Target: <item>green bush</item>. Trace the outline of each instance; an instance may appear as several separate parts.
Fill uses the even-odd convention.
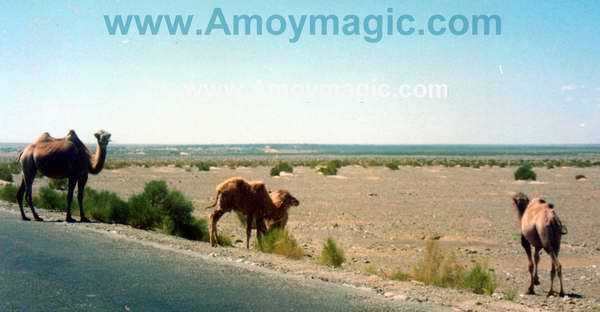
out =
[[[535,172],[533,171],[532,166],[528,163],[524,163],[515,171],[514,176],[515,180],[536,180],[537,176]]]
[[[385,163],[385,167],[389,168],[391,170],[396,171],[394,170],[399,170],[399,163],[395,161],[391,161],[393,162],[389,162]]]
[[[35,199],[35,204],[41,208],[56,211],[66,211],[67,203],[67,199],[65,193],[60,193],[49,187],[41,187],[39,192]]]
[[[96,191],[90,188],[86,188],[84,199],[84,211],[88,212],[93,219],[103,222],[108,223],[128,224],[129,212],[129,205],[115,193],[103,190],[104,191]],[[78,205],[72,205],[77,209]]]
[[[271,168],[270,175],[273,176],[279,176],[281,172],[293,173],[293,166],[286,162],[282,162]]]
[[[257,246],[260,251],[268,253],[272,253],[282,255],[289,258],[296,259],[300,259],[304,255],[304,251],[298,244],[294,237],[285,230],[279,229],[272,229],[263,235],[259,241],[257,238]]]
[[[429,240],[426,242],[425,251],[423,257],[413,268],[413,274],[414,279],[428,285],[433,285],[441,287],[453,287],[457,288],[462,286],[463,276],[464,269],[459,265],[454,255],[442,249],[435,240]]]
[[[477,294],[484,294],[489,295],[493,294],[496,288],[496,283],[494,274],[488,269],[478,263],[466,272],[464,279],[464,287],[471,290]]]
[[[319,171],[320,172],[324,175],[337,175],[337,173],[338,169],[342,167],[342,161],[338,160],[332,160],[327,163],[326,166],[320,168]]]
[[[7,202],[16,203],[17,201],[17,192],[18,190],[16,186],[12,184],[8,184],[1,188],[0,189],[0,200],[7,201]]]
[[[68,179],[49,179],[48,187],[54,190],[59,190],[66,191],[68,188]]]
[[[136,228],[143,229],[151,229],[157,226],[161,223],[162,219],[160,208],[159,206],[152,205],[151,201],[147,195],[144,193],[142,194],[137,194],[129,198],[128,203],[129,211],[128,224]]]
[[[0,165],[0,180],[8,182],[13,182],[13,178],[12,173],[8,165]]]
[[[201,161],[199,162],[195,162],[193,165],[197,167],[199,171],[210,171],[211,166],[212,167],[216,167],[218,165],[214,162],[207,162]]]
[[[336,241],[332,238],[328,238],[326,242],[323,247],[319,260],[321,264],[328,265],[335,267],[339,267],[345,262],[345,258],[343,249],[337,246]]]

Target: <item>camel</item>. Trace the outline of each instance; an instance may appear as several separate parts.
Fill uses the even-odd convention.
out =
[[[78,137],[74,130],[70,130],[65,138],[53,138],[47,132],[42,134],[35,142],[25,147],[18,158],[22,168],[23,174],[22,181],[17,193],[17,198],[23,220],[28,221],[23,209],[23,195],[25,194],[29,206],[36,221],[43,221],[36,212],[32,200],[32,188],[34,180],[38,171],[48,178],[57,179],[68,178],[68,188],[66,222],[76,222],[71,216],[71,207],[75,185],[79,188],[77,196],[80,212],[81,222],[90,222],[85,216],[83,206],[84,190],[90,173],[95,175],[101,172],[105,162],[107,151],[107,146],[110,141],[111,134],[103,130],[97,131],[95,135],[98,144],[95,153],[92,155],[85,145]]]
[[[274,228],[285,229],[288,219],[289,213],[289,209],[294,206],[299,206],[299,202],[289,191],[285,190],[277,190],[270,193],[270,197],[273,203],[275,209],[269,209],[265,210],[264,220],[266,224],[267,232]]]
[[[528,197],[522,193],[518,193],[513,198],[513,205],[516,209],[518,213],[521,229],[521,244],[525,250],[529,263],[528,269],[530,274],[530,283],[527,294],[535,294],[534,289],[534,285],[539,285],[538,268],[541,250],[543,249],[548,253],[551,258],[552,263],[551,276],[551,283],[548,296],[554,295],[554,279],[556,274],[558,274],[560,285],[560,289],[559,296],[564,297],[562,271],[562,267],[558,258],[562,235],[567,234],[566,227],[563,226],[554,208],[553,204],[547,203],[544,199],[536,198],[530,201]],[[535,247],[532,262],[531,246]]]
[[[269,193],[270,197],[273,203],[273,208],[276,209],[268,208],[264,210],[264,219],[267,231],[277,228],[283,230],[287,224],[289,213],[289,209],[294,206],[299,206],[299,201],[286,190],[277,190]],[[246,225],[247,221],[245,215],[240,212],[236,212],[241,223]],[[256,223],[253,219],[252,229],[256,229]]]
[[[234,177],[226,180],[216,187],[216,195],[214,203],[206,208],[214,208],[219,202],[219,207],[214,210],[210,217],[210,228],[209,233],[210,243],[214,248],[217,244],[217,224],[220,218],[227,212],[235,211],[244,215],[247,220],[256,220],[257,228],[257,235],[260,239],[265,231],[264,219],[264,211],[270,209],[275,209],[275,208],[264,183],[260,181],[247,181],[240,177]],[[249,250],[249,241],[251,236],[252,222],[247,222],[246,227],[246,246]]]

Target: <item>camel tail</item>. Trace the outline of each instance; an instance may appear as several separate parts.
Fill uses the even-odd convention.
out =
[[[215,207],[217,205],[219,198],[221,194],[220,190],[219,192],[218,190],[217,192],[214,203],[209,206],[205,207],[205,209],[209,209]]]
[[[24,150],[21,150],[18,155],[17,160],[17,162],[20,162],[22,154],[23,154]]]

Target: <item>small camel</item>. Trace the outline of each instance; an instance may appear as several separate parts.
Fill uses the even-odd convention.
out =
[[[23,220],[29,221],[24,212],[23,205],[23,195],[25,194],[29,206],[36,221],[43,221],[35,211],[32,198],[32,188],[34,180],[38,171],[48,178],[57,179],[68,178],[68,188],[66,222],[76,222],[71,216],[71,207],[75,185],[79,186],[77,196],[80,212],[81,222],[89,222],[84,213],[83,204],[84,192],[89,173],[96,175],[103,170],[107,152],[107,146],[110,141],[111,134],[103,130],[98,131],[95,135],[98,145],[93,156],[74,131],[70,130],[65,138],[53,138],[47,132],[43,134],[33,143],[25,147],[18,158],[22,168],[23,174],[22,181],[17,193],[17,198]]]
[[[536,198],[530,201],[528,197],[522,193],[518,193],[513,198],[513,205],[516,209],[518,213],[521,229],[521,244],[525,250],[529,261],[530,284],[527,293],[532,295],[535,294],[534,289],[534,285],[539,285],[538,268],[541,250],[543,249],[548,253],[551,258],[552,263],[551,276],[551,283],[548,296],[554,295],[554,279],[556,274],[558,274],[560,285],[560,289],[559,296],[564,297],[562,271],[562,267],[558,258],[562,235],[567,234],[566,227],[563,226],[552,204],[547,203],[544,199]],[[532,262],[531,246],[535,247]]]
[[[294,206],[299,206],[299,201],[286,190],[275,190],[277,191],[268,192],[273,203],[273,207],[265,209],[264,214],[264,219],[267,231],[276,228],[281,229],[285,229],[289,216],[289,209]],[[240,221],[244,224],[248,223],[244,214],[240,212],[236,212]],[[256,223],[253,219],[252,229],[256,229]]]
[[[266,223],[267,232],[274,228],[285,229],[288,219],[289,213],[289,209],[294,206],[299,206],[300,202],[286,190],[277,190],[270,193],[270,197],[273,203],[275,209],[267,209],[265,212],[264,219]]]
[[[214,248],[217,244],[218,237],[217,230],[217,224],[220,218],[227,212],[235,211],[244,215],[247,220],[256,220],[257,228],[257,235],[260,239],[265,231],[265,227],[263,218],[265,209],[275,209],[272,201],[263,182],[259,181],[247,181],[239,177],[234,177],[226,180],[216,187],[216,195],[214,203],[206,208],[210,208],[215,207],[219,202],[219,207],[214,210],[210,217],[210,228],[209,233],[210,243]],[[249,241],[251,236],[252,222],[247,222],[246,233],[246,246],[249,250]]]

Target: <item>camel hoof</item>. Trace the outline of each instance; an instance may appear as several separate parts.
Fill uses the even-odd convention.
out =
[[[88,223],[92,222],[87,218],[85,217],[81,217],[81,218],[80,222],[84,223]]]
[[[556,295],[556,292],[555,292],[551,290],[551,291],[548,292],[547,297],[552,297]]]
[[[533,289],[529,289],[526,293],[526,295],[535,295],[535,293]]]
[[[34,217],[35,221],[42,222],[44,221],[41,217],[37,216]]]
[[[559,294],[560,297],[565,297],[565,294],[562,290]]]
[[[534,280],[534,285],[540,285],[540,282],[538,277],[537,276]]]
[[[65,220],[66,222],[71,223],[75,223],[76,221],[76,220],[70,217],[67,217]]]
[[[23,216],[22,219],[22,221],[31,221],[31,219]]]

